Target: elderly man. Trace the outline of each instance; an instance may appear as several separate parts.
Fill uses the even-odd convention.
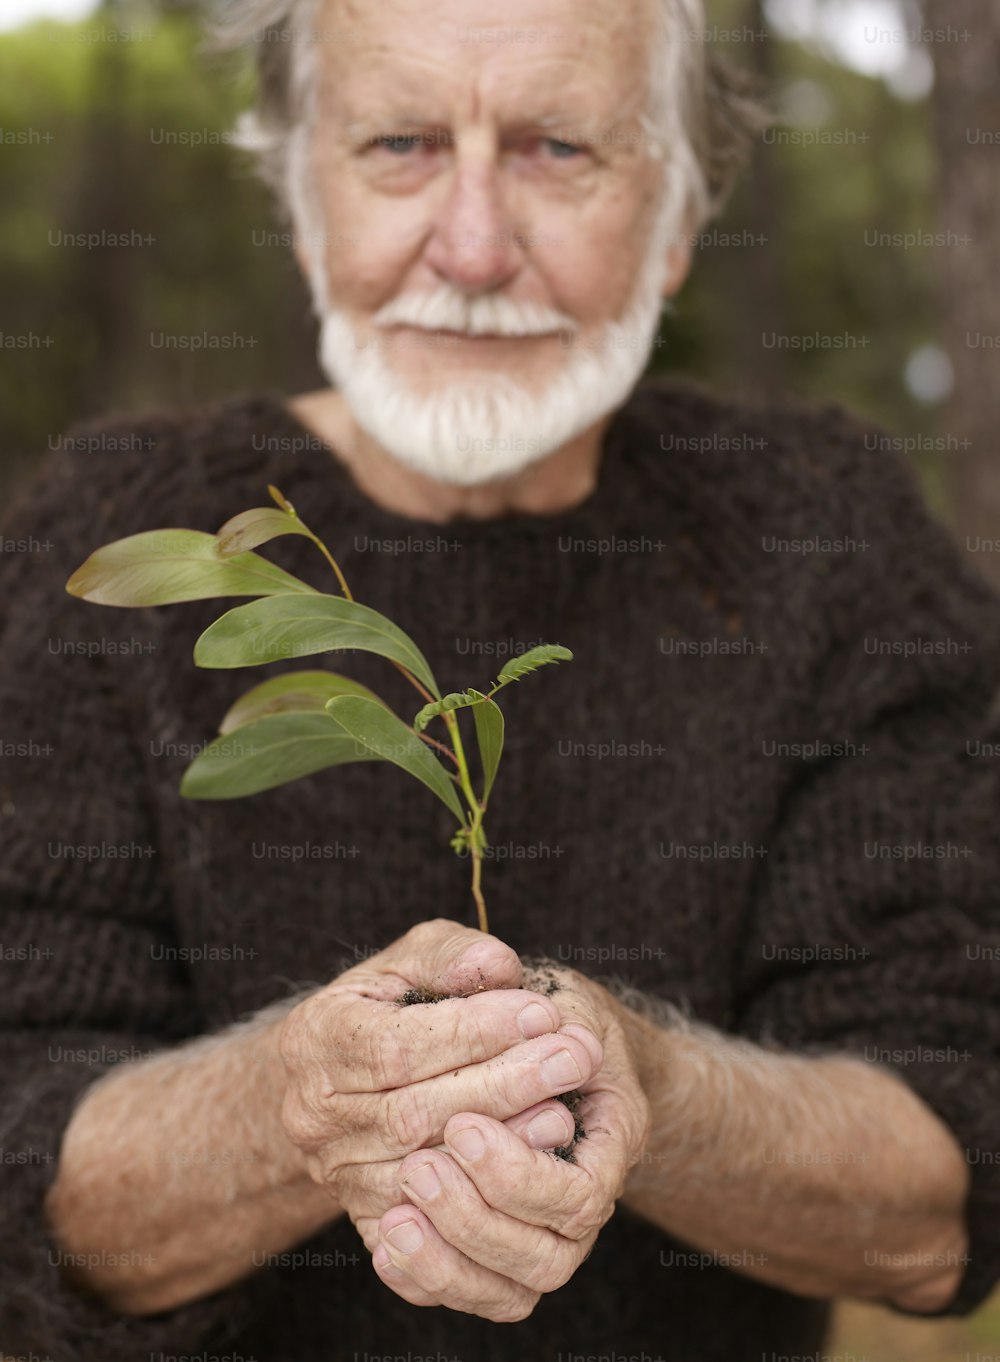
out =
[[[5,1065],[0,1110],[9,1182],[0,1338],[6,1351],[108,1362],[183,1355],[303,1362],[325,1359],[639,1357],[684,1362],[819,1355],[831,1297],[866,1297],[914,1314],[967,1313],[987,1295],[1000,1269],[997,974],[994,967],[997,775],[986,711],[1000,675],[997,601],[964,570],[901,470],[841,411],[736,404],[679,383],[640,383],[663,304],[685,281],[691,236],[716,205],[748,111],[706,64],[698,0],[519,0],[503,10],[467,0],[244,0],[237,20],[261,54],[261,105],[251,133],[291,208],[333,387],[288,403],[267,394],[85,431],[89,455],[54,458],[11,521],[55,547],[6,567],[0,711],[17,741],[2,808]],[[492,817],[493,937],[466,928],[463,878],[431,832],[423,794],[368,766],[314,778],[229,806],[179,801],[176,777],[232,696],[231,677],[194,672],[189,645],[215,608],[96,613],[62,593],[64,578],[98,543],[163,524],[214,529],[275,481],[339,548],[365,601],[411,627],[435,663],[481,685],[508,653],[543,639],[571,645],[577,661],[509,699],[514,737]],[[576,1091],[585,1134],[570,1160],[553,1156],[575,1133],[563,1095]],[[533,990],[522,956],[548,956],[554,992]],[[352,673],[394,695],[378,659],[358,657]],[[436,1004],[396,1005],[410,986],[454,995]],[[308,544],[282,540],[274,555],[299,572]]]

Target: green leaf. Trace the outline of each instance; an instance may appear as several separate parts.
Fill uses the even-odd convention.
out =
[[[456,832],[450,840],[450,845],[455,852],[460,855],[465,855],[469,854],[469,850],[471,837],[471,828],[468,826],[462,826]]]
[[[438,700],[425,705],[416,715],[414,721],[414,728],[419,732],[424,731],[432,718],[438,715],[477,704],[483,697],[479,692],[471,691],[465,692],[456,692],[450,693]]]
[[[415,717],[414,728],[419,732],[423,732],[432,717],[471,706],[475,722],[477,738],[484,772],[485,783],[483,802],[487,802],[497,772],[504,741],[504,721],[502,713],[489,697],[474,688],[470,688],[465,692],[454,692],[446,695],[441,699],[423,707]]]
[[[297,518],[273,507],[258,507],[241,513],[227,521],[216,534],[220,555],[224,558],[258,547],[278,537],[291,534],[312,538],[310,533]]]
[[[112,542],[96,550],[71,577],[65,587],[70,594],[98,604],[129,607],[150,606],[227,596],[266,596],[294,593],[301,597],[316,595],[315,589],[254,553],[243,553],[227,558],[221,557],[215,535],[187,529],[165,529],[145,532]]]
[[[573,653],[568,649],[558,645],[542,645],[531,649],[523,654],[508,661],[500,671],[498,681],[504,683],[520,679],[544,665],[573,659]]]
[[[283,510],[292,515],[296,514],[295,509],[291,502],[287,500],[278,488],[272,484],[268,484],[267,489],[274,502]]]
[[[307,597],[287,594],[260,600],[230,610],[213,623],[195,643],[194,658],[197,665],[208,668],[229,668],[258,665],[341,649],[355,649],[375,653],[402,664],[436,696],[441,695],[427,661],[411,639],[383,615],[354,601],[314,592]]]
[[[455,815],[460,823],[464,823],[465,816],[454,784],[449,778],[440,762],[421,739],[395,714],[379,703],[363,697],[344,695],[330,700],[325,708],[366,750],[397,765],[421,781],[439,797]]]
[[[475,723],[477,740],[484,773],[484,786],[482,798],[484,805],[488,802],[499,764],[503,748],[505,727],[503,714],[494,701],[483,696],[484,703],[475,705],[472,712]],[[477,695],[474,691],[469,694]]]
[[[322,711],[327,701],[337,694],[354,694],[363,695],[382,703],[370,689],[355,681],[336,673],[320,670],[310,670],[283,674],[269,679],[248,691],[228,710],[220,725],[219,732],[224,735],[270,714],[287,712]]]
[[[180,789],[181,795],[193,799],[230,799],[254,794],[285,784],[329,767],[376,758],[361,748],[328,713],[317,712],[270,715],[208,744],[185,772]]]

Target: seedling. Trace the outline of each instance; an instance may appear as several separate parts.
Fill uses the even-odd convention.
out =
[[[250,509],[229,520],[216,534],[180,529],[151,530],[116,541],[96,550],[66,583],[70,594],[105,606],[144,607],[220,597],[257,597],[226,612],[203,632],[194,646],[194,663],[203,668],[238,668],[345,649],[373,652],[389,660],[417,690],[425,703],[409,724],[368,687],[337,673],[321,670],[291,672],[269,678],[240,697],[221,719],[219,738],[205,747],[186,770],[179,791],[188,799],[230,799],[256,794],[331,767],[362,761],[388,761],[410,773],[447,805],[459,824],[450,845],[471,861],[471,889],[481,930],[489,930],[482,884],[482,860],[488,847],[484,820],[504,746],[504,717],[494,698],[503,689],[547,664],[571,660],[571,651],[555,644],[536,647],[507,662],[487,690],[467,689],[442,695],[428,662],[411,638],[388,618],[356,601],[334,556],[275,486],[267,488],[275,505]],[[290,533],[312,539],[335,572],[341,595],[324,594],[253,551],[266,543]],[[482,769],[480,789],[475,789],[460,731],[459,713],[471,711]],[[435,719],[445,726],[443,742],[426,732]]]

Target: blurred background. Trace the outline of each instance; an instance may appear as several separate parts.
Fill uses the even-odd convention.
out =
[[[884,425],[891,444],[913,461],[932,505],[978,571],[1000,583],[1000,0],[708,0],[710,35],[723,52],[761,77],[781,120],[755,146],[751,173],[723,217],[704,232],[692,281],[667,316],[652,364],[723,388],[837,399]],[[197,3],[139,0],[0,0],[0,496],[25,477],[67,426],[89,416],[190,403],[252,388],[298,393],[322,385],[307,299],[288,245],[288,228],[231,140],[230,129],[252,95],[252,73],[206,51]],[[921,1323],[867,1307],[845,1307],[829,1353],[842,1362],[1000,1362],[1000,1297],[971,1320]],[[157,335],[202,333],[239,338],[234,346],[195,352],[156,345]]]

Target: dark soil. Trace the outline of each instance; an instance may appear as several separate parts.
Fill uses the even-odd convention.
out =
[[[525,967],[524,987],[543,995],[550,996],[560,990],[562,986],[555,972],[556,968],[553,962],[544,959],[532,960],[525,958],[522,962]]]
[[[578,1114],[579,1108],[582,1102],[582,1095],[577,1089],[568,1093],[557,1096],[556,1100],[565,1105],[573,1118],[574,1122],[574,1134],[570,1144],[556,1148],[552,1152],[554,1156],[571,1163],[576,1162],[573,1150],[580,1140],[586,1138],[586,1131]]]
[[[551,996],[560,990],[561,986],[555,971],[555,962],[544,959],[521,958],[525,969],[523,987],[544,996]],[[580,1140],[586,1138],[586,1131],[577,1113],[582,1101],[582,1094],[575,1090],[555,1098],[565,1105],[574,1119],[574,1134],[571,1142],[550,1151],[555,1157],[570,1163],[576,1162],[573,1150]],[[467,993],[459,995],[442,994],[419,988],[408,989],[398,1000],[398,1006],[408,1006],[418,1004],[435,1004],[450,997],[469,996],[473,993],[484,991],[487,987],[484,976],[480,974],[480,983]]]
[[[451,995],[434,993],[424,989],[410,988],[398,1000],[398,1006],[406,1006],[418,1004],[434,1004],[447,999]]]

